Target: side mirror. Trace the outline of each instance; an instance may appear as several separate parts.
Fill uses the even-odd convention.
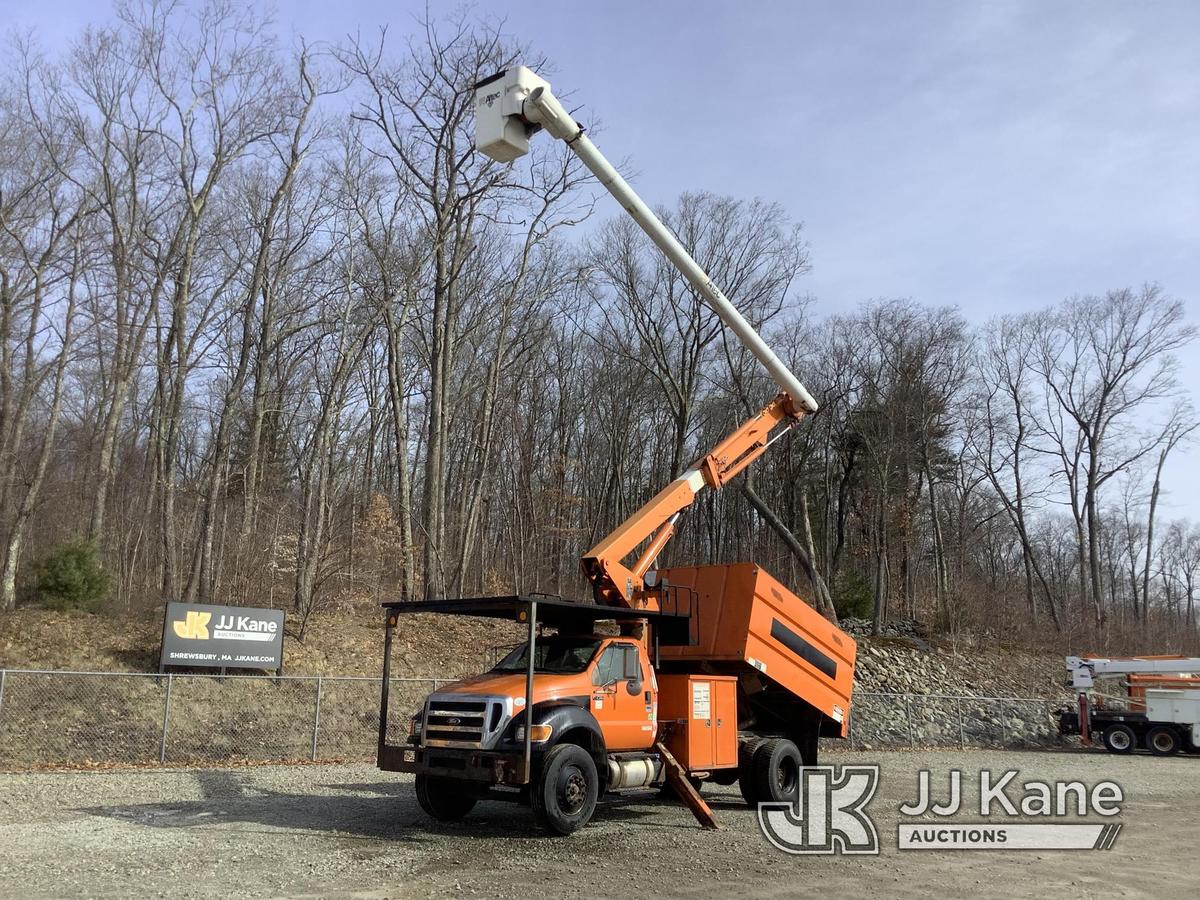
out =
[[[635,696],[642,691],[642,682],[640,678],[632,678],[627,681],[626,686],[628,693]]]

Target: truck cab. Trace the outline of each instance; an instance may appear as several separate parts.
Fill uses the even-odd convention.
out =
[[[644,646],[633,638],[596,635],[558,635],[540,638],[535,645],[533,667],[534,745],[547,745],[567,727],[586,729],[609,752],[647,750],[654,742],[657,720],[657,691],[654,672]],[[524,642],[507,654],[488,672],[441,687],[429,696],[412,720],[410,743],[428,749],[436,760],[438,749],[494,751],[519,748],[523,741],[526,679],[529,667],[529,642]]]

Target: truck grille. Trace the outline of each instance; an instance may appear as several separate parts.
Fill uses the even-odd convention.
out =
[[[428,746],[467,747],[484,747],[502,723],[504,716],[504,705],[502,699],[480,698],[465,698],[461,699],[433,696],[428,699],[425,711],[423,731],[423,743]]]

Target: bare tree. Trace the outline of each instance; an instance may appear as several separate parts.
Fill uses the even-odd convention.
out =
[[[1086,567],[1083,593],[1089,597],[1097,623],[1102,625],[1105,619],[1100,558],[1100,494],[1106,482],[1161,445],[1172,425],[1142,426],[1157,404],[1174,398],[1179,392],[1176,353],[1193,339],[1196,330],[1185,321],[1182,303],[1167,298],[1156,285],[1137,290],[1110,291],[1102,297],[1071,298],[1047,321],[1034,359],[1052,407],[1042,431],[1063,464]]]

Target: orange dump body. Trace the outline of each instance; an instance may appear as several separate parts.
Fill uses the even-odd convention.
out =
[[[660,569],[661,580],[677,590],[690,589],[698,641],[694,646],[661,646],[660,653],[663,663],[707,663],[712,670],[731,674],[758,675],[815,708],[831,723],[831,732],[847,736],[857,643],[754,563]],[[681,595],[680,604],[689,602]]]

